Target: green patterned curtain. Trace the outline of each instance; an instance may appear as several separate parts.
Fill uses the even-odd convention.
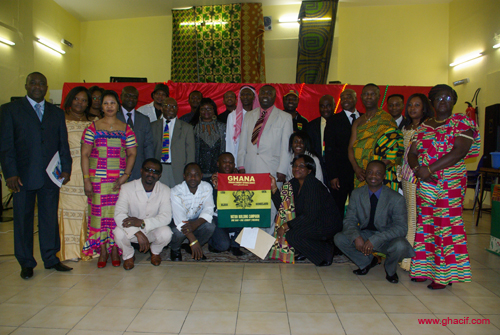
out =
[[[327,79],[332,48],[337,9],[338,7],[338,0],[323,1],[303,1],[299,13],[300,24],[299,37],[296,78],[296,83],[321,84],[327,84]]]
[[[261,4],[230,4],[220,5],[195,7],[185,10],[173,10],[172,81],[176,82],[229,83],[256,82],[265,82],[263,27],[263,18]]]

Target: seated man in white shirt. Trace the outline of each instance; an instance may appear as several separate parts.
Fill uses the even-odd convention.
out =
[[[198,163],[188,163],[184,169],[184,181],[173,188],[171,192],[171,202],[172,206],[173,220],[170,224],[173,234],[172,240],[170,245],[171,249],[171,261],[182,261],[181,249],[182,243],[187,239],[190,245],[185,248],[187,252],[192,254],[192,258],[196,260],[206,259],[205,255],[203,255],[202,246],[208,242],[215,229],[215,225],[212,221],[214,212],[213,192],[212,187],[209,183],[202,181],[202,173]]]
[[[151,263],[155,266],[159,266],[161,262],[160,254],[163,248],[168,245],[172,237],[172,231],[168,225],[171,221],[172,215],[169,187],[159,182],[162,171],[162,165],[157,159],[149,158],[143,162],[141,170],[141,178],[122,185],[117,203],[115,207],[115,217],[116,227],[114,231],[115,240],[119,248],[123,250],[122,256],[124,261],[123,266],[126,271],[134,268],[134,249],[130,242],[139,243],[140,252],[146,252],[151,248]]]

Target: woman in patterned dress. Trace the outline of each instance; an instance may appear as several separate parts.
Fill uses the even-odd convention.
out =
[[[226,151],[226,124],[217,120],[217,107],[214,101],[209,98],[202,98],[199,106],[190,123],[194,126],[195,144],[195,162],[199,164],[203,175],[202,181],[210,182],[212,174],[217,172],[217,161],[220,154]]]
[[[470,262],[467,249],[466,235],[463,222],[463,202],[466,189],[466,172],[465,159],[478,156],[480,145],[479,131],[474,121],[461,114],[452,114],[453,108],[457,101],[457,93],[447,85],[436,85],[428,94],[435,111],[435,117],[428,119],[416,130],[408,157],[408,162],[418,179],[417,190],[417,229],[414,246],[416,255],[412,260],[410,274],[412,281],[423,282],[428,279],[432,281],[427,288],[434,289],[442,289],[454,282],[471,282]]]
[[[81,253],[87,236],[87,226],[86,222],[87,214],[87,199],[84,192],[83,179],[80,161],[81,151],[81,147],[80,143],[83,131],[86,129],[94,118],[89,112],[89,106],[91,99],[89,92],[84,86],[79,86],[72,89],[65,98],[64,106],[66,123],[72,160],[72,178],[67,184],[62,186],[60,192],[58,213],[59,221],[59,231],[61,243],[61,247],[57,256],[61,261],[68,260],[78,261],[81,257],[84,261],[91,259]]]
[[[401,168],[398,172],[400,178],[408,212],[408,227],[407,240],[413,247],[415,238],[417,214],[416,209],[416,179],[411,169],[408,164],[407,157],[411,142],[411,139],[415,133],[416,129],[426,120],[434,115],[434,113],[428,99],[424,94],[417,93],[410,96],[407,101],[405,113],[405,120],[403,121],[406,125],[402,130],[404,141],[405,154],[403,157],[403,162]],[[406,271],[410,271],[411,258],[405,258],[401,263],[401,267]]]
[[[117,93],[113,91],[105,91],[102,96],[102,106],[104,117],[92,123],[84,132],[82,137],[81,162],[84,181],[85,194],[88,198],[89,209],[88,224],[88,238],[83,249],[83,254],[90,256],[99,254],[98,268],[105,267],[110,252],[112,261],[112,266],[120,266],[119,250],[114,240],[113,230],[116,226],[114,219],[114,209],[118,196],[120,186],[127,181],[134,165],[136,154],[136,142],[135,135],[129,126],[117,119],[116,114],[121,108]]]

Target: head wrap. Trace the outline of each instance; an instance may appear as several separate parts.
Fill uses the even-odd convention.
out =
[[[239,92],[237,106],[235,111],[236,115],[236,121],[234,126],[235,128],[233,139],[236,142],[241,132],[241,130],[243,119],[243,106],[241,100],[241,93],[243,89],[247,88],[251,90],[254,94],[254,99],[252,107],[252,110],[260,106],[259,103],[258,95],[255,89],[251,86],[246,85],[241,88]]]

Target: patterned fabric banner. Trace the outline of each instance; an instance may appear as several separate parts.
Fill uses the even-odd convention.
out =
[[[218,180],[217,206],[218,212],[218,226],[223,228],[238,227],[269,227],[271,211],[271,200],[270,181],[269,174],[226,174],[218,173]]]
[[[296,83],[321,84],[326,84],[327,80],[332,48],[337,9],[338,7],[338,0],[330,0],[328,1],[303,1],[301,7],[299,14],[300,24],[298,54],[297,60]]]
[[[177,82],[226,83],[258,82],[265,81],[263,35],[263,17],[261,4],[229,4],[225,5],[201,6],[185,10],[173,10],[172,81]]]

